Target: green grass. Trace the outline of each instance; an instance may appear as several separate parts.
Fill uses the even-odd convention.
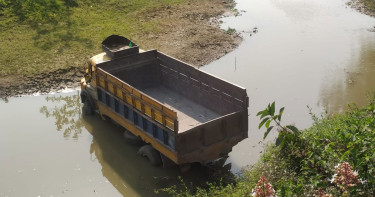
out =
[[[229,28],[225,31],[229,34],[235,34],[236,33],[236,29],[235,28],[227,27]]]
[[[183,0],[128,0],[124,1],[118,0],[87,0],[85,1],[78,1],[78,6],[72,7],[54,22],[45,21],[41,23],[30,20],[26,20],[12,13],[10,9],[3,11],[2,17],[0,13],[0,76],[9,75],[29,75],[51,71],[72,66],[84,66],[91,55],[101,52],[100,44],[103,39],[112,34],[120,34],[136,41],[142,35],[152,32],[161,32],[162,21],[142,19],[139,13],[144,13],[170,5],[184,3]]]
[[[374,14],[375,14],[375,1],[373,0],[361,0],[361,1],[366,7],[366,8]]]

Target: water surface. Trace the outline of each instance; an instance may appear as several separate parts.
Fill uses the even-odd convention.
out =
[[[257,112],[265,108],[268,103],[276,101],[277,108],[286,106],[283,119],[286,124],[293,123],[299,128],[306,128],[313,124],[306,105],[310,106],[314,113],[320,114],[326,110],[330,113],[342,112],[347,104],[353,102],[360,106],[367,102],[367,92],[373,92],[375,88],[375,33],[367,30],[375,25],[375,20],[346,7],[344,0],[238,0],[237,9],[246,11],[239,17],[224,18],[223,28],[233,27],[238,31],[243,31],[244,41],[236,50],[200,69],[246,88],[250,99],[249,116],[249,138],[243,141],[233,148],[229,160],[232,164],[232,171],[236,172],[242,167],[256,162],[263,148],[261,142],[264,130],[258,131],[259,118],[255,116]],[[98,116],[82,116],[79,92],[75,92],[40,96],[29,96],[0,101],[0,196],[154,196],[154,189],[160,188],[176,184],[180,174],[177,168],[165,169],[151,166],[146,159],[136,154],[138,148],[125,143],[122,137],[122,130],[110,122],[101,120]],[[198,171],[192,176],[195,181],[202,180],[202,173]],[[252,32],[256,26],[258,33]],[[275,132],[269,139],[275,137]]]
[[[0,102],[0,129],[0,159],[1,163],[0,174],[0,196],[92,196],[96,195],[103,196],[154,196],[154,190],[172,185],[176,182],[179,174],[177,169],[167,169],[151,166],[147,159],[137,155],[138,147],[127,145],[122,137],[122,129],[107,121],[103,121],[99,117],[82,115],[80,100],[78,90],[71,93],[37,96],[28,96],[20,98],[12,98],[6,102]]]
[[[375,22],[374,18],[363,15],[346,6],[345,1],[341,0],[239,0],[236,9],[246,11],[239,17],[232,17],[224,19],[223,29],[234,28],[239,32],[243,32],[244,41],[236,50],[202,68],[201,69],[246,88],[248,93],[250,102],[249,113],[249,138],[235,147],[230,155],[234,172],[244,166],[258,161],[262,146],[257,143],[262,140],[264,130],[258,131],[259,118],[255,116],[257,112],[264,109],[268,104],[276,100],[276,107],[286,107],[283,119],[285,124],[293,123],[300,129],[309,127],[312,123],[307,104],[318,115],[326,110],[330,113],[342,112],[348,104],[353,102],[360,106],[366,104],[368,92],[373,93],[375,89],[375,33],[368,30],[374,27]],[[254,27],[259,32],[253,33]]]

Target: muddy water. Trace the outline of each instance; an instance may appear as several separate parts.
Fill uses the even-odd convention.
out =
[[[243,31],[244,40],[237,50],[214,62],[201,68],[203,70],[240,85],[246,88],[250,99],[249,115],[249,139],[245,140],[235,147],[230,155],[233,171],[239,170],[242,166],[253,163],[259,158],[259,154],[262,150],[262,145],[257,143],[263,139],[264,130],[259,131],[257,127],[259,120],[256,116],[257,112],[264,109],[268,103],[275,101],[278,108],[285,106],[284,123],[294,123],[297,127],[302,129],[310,126],[312,122],[307,105],[318,115],[326,110],[330,113],[340,112],[344,110],[347,104],[355,102],[359,107],[367,102],[367,92],[375,92],[375,33],[368,30],[375,26],[375,19],[361,14],[347,7],[343,0],[245,0],[238,0],[237,9],[243,11],[241,16],[224,19],[223,29],[234,28],[238,31]],[[255,27],[258,32],[253,32]]]
[[[12,98],[5,102],[0,102],[0,118],[1,122],[0,143],[0,196],[122,196],[153,196],[154,189],[168,186],[176,182],[178,172],[174,169],[167,170],[151,166],[146,159],[137,154],[137,147],[131,146],[125,143],[122,137],[122,130],[110,123],[95,117],[81,116],[81,105],[79,101],[79,93],[76,91],[71,93],[32,97]]]
[[[231,27],[243,32],[244,41],[237,49],[219,60],[201,68],[203,70],[245,87],[250,98],[249,138],[237,145],[230,154],[233,172],[237,172],[241,167],[256,162],[262,149],[261,141],[264,131],[257,130],[258,120],[256,112],[263,109],[269,102],[276,101],[277,107],[286,106],[283,119],[285,123],[293,123],[300,128],[306,128],[312,124],[306,105],[309,105],[317,115],[326,109],[331,113],[339,112],[345,109],[347,103],[355,102],[359,105],[366,103],[366,93],[375,91],[375,33],[367,30],[375,25],[375,19],[360,14],[346,7],[344,1],[338,0],[250,0],[238,0],[238,10],[245,10],[240,17],[232,17],[224,20],[223,28]],[[136,154],[137,148],[124,143],[121,130],[109,122],[103,121],[96,117],[82,116],[78,91],[42,96],[30,96],[0,101],[0,196],[153,196],[153,190],[159,188],[175,184],[179,173],[177,169],[163,169],[150,166],[146,159]],[[194,179],[200,180],[200,175],[198,171]],[[256,26],[259,32],[250,34]]]

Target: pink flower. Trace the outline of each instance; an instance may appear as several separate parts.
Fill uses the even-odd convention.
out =
[[[263,176],[261,176],[257,184],[256,185],[255,189],[253,191],[252,195],[255,197],[273,197],[275,190],[273,189],[271,184],[267,182],[267,179]]]
[[[332,197],[332,194],[326,194],[320,186],[316,192],[315,190],[315,195],[313,196],[320,197]]]
[[[349,163],[345,162],[344,162],[335,167],[335,174],[334,174],[331,182],[336,184],[342,191],[346,193],[350,187],[356,186],[360,181],[358,178],[358,174],[355,170],[354,172],[353,170]]]

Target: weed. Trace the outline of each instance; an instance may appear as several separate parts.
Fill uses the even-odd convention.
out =
[[[231,34],[232,35],[236,33],[236,29],[234,28],[228,27],[228,29],[226,31],[227,34]]]

